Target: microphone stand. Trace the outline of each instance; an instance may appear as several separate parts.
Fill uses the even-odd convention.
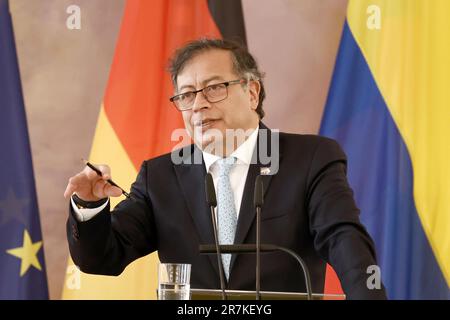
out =
[[[306,264],[302,258],[296,253],[294,251],[287,248],[276,245],[270,244],[261,244],[260,247],[261,252],[272,252],[281,251],[286,253],[290,255],[297,260],[300,265],[303,272],[306,289],[307,297],[308,300],[312,300],[312,291],[311,280],[309,270]],[[219,246],[222,253],[235,254],[256,253],[256,246],[253,244],[242,244],[240,245],[221,245]],[[213,245],[200,245],[199,250],[200,254],[216,254],[217,250]]]
[[[206,199],[211,211],[211,217],[212,221],[216,252],[217,256],[217,260],[219,271],[219,275],[220,283],[222,294],[222,300],[227,300],[225,292],[225,282],[224,278],[223,265],[221,257],[221,249],[219,245],[217,227],[215,212],[214,210],[217,205],[217,201],[214,187],[212,175],[208,173],[205,178]]]
[[[261,300],[260,293],[260,247],[261,243],[260,236],[260,229],[261,211],[261,207],[257,206],[256,209],[257,228],[256,233],[256,300]]]
[[[261,241],[260,237],[261,233],[261,208],[263,204],[263,185],[262,178],[260,175],[256,177],[254,195],[254,205],[256,209],[256,278],[255,282],[256,292],[256,300],[261,300],[260,289],[260,272],[261,268],[260,261],[260,251]]]
[[[218,237],[216,219],[215,215],[214,208],[215,207],[211,206],[211,215],[212,219],[214,236],[215,240],[215,244],[217,256],[219,270],[219,274],[222,293],[222,300],[227,300],[227,298],[225,292],[225,283],[224,279],[223,266],[221,256],[221,250],[218,241]]]

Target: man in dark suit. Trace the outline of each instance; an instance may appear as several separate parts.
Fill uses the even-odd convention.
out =
[[[208,206],[205,200],[204,180],[207,172],[212,174],[218,197],[217,213],[220,243],[255,243],[256,234],[253,195],[255,178],[263,172],[264,194],[261,222],[261,241],[289,248],[303,257],[311,273],[313,293],[323,292],[326,261],[334,267],[348,298],[371,299],[386,298],[384,288],[369,290],[367,267],[377,264],[373,242],[359,220],[359,212],[346,178],[346,156],[336,142],[319,136],[276,133],[269,130],[261,121],[264,115],[262,104],[265,95],[263,83],[255,61],[246,49],[234,43],[220,40],[202,39],[190,43],[178,50],[171,61],[170,70],[176,94],[171,100],[182,114],[187,131],[194,141],[192,145],[144,162],[131,189],[131,197],[118,204],[110,214],[108,197],[121,195],[121,191],[105,182],[111,177],[108,166],[99,166],[103,173],[102,178],[88,167],[70,179],[64,196],[71,196],[70,214],[67,224],[67,234],[72,258],[83,272],[118,276],[131,261],[157,250],[161,262],[192,263],[191,284],[192,288],[220,288],[217,260],[212,256],[199,255],[198,245],[214,243],[213,230]],[[270,253],[261,256],[261,289],[269,291],[305,291],[305,283],[296,261],[280,253]],[[255,290],[255,257],[251,255],[222,255],[227,289]]]

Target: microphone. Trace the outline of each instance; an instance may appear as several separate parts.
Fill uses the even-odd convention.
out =
[[[254,200],[254,204],[255,208],[261,208],[264,202],[263,196],[264,198],[263,189],[263,185],[262,176],[260,175],[258,176],[257,176],[255,181]]]
[[[256,210],[256,300],[260,300],[260,268],[261,270],[260,263],[261,239],[260,240],[261,224],[261,208],[263,204],[264,200],[263,188],[263,184],[261,175],[258,175],[255,180],[254,199],[254,206]]]
[[[268,252],[281,251],[290,255],[296,259],[302,268],[306,289],[307,299],[312,301],[312,291],[310,274],[306,264],[300,256],[292,250],[287,248],[271,244],[260,244],[260,222],[261,208],[264,202],[263,197],[264,197],[262,177],[258,175],[255,181],[254,200],[254,204],[256,211],[257,227],[256,244],[247,244],[219,245],[216,220],[214,209],[217,205],[217,203],[212,175],[208,173],[205,178],[206,200],[211,210],[211,214],[215,243],[215,245],[199,245],[199,250],[200,254],[216,254],[218,261],[222,299],[226,300],[224,275],[221,254],[256,253],[257,257],[256,262],[256,298],[260,300],[260,252]]]
[[[217,256],[217,259],[219,271],[220,284],[222,293],[222,300],[226,300],[225,289],[225,285],[223,269],[223,265],[221,257],[221,249],[219,245],[216,218],[215,214],[214,209],[217,205],[217,201],[215,191],[212,175],[208,173],[205,178],[206,201],[211,211],[211,215],[215,244],[215,252]]]
[[[311,280],[309,270],[306,264],[300,256],[292,250],[287,248],[271,244],[261,244],[260,247],[261,252],[269,252],[281,251],[286,253],[290,255],[297,260],[301,267],[303,272],[305,283],[307,296],[308,300],[312,300],[312,295]],[[242,244],[238,245],[220,245],[219,249],[222,253],[229,254],[235,254],[256,253],[256,245],[252,244]],[[213,245],[199,245],[199,252],[202,254],[216,254],[217,248]]]
[[[214,185],[212,175],[209,173],[208,173],[205,178],[205,179],[206,201],[209,206],[214,208],[217,206],[217,202]]]

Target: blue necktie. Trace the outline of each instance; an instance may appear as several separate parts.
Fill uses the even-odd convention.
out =
[[[233,244],[236,230],[237,221],[237,217],[233,194],[230,182],[229,174],[237,159],[233,157],[231,158],[225,158],[217,160],[218,172],[217,192],[218,196],[217,201],[217,207],[219,242],[221,244]],[[222,258],[224,269],[224,273],[228,281],[230,269],[231,254],[222,254]]]

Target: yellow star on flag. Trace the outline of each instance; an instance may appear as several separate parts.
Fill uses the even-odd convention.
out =
[[[41,266],[37,257],[37,253],[42,245],[42,241],[37,242],[33,243],[27,230],[25,228],[23,239],[23,246],[21,247],[11,249],[6,251],[8,254],[12,255],[21,259],[21,265],[20,276],[24,275],[31,265],[41,271]]]

